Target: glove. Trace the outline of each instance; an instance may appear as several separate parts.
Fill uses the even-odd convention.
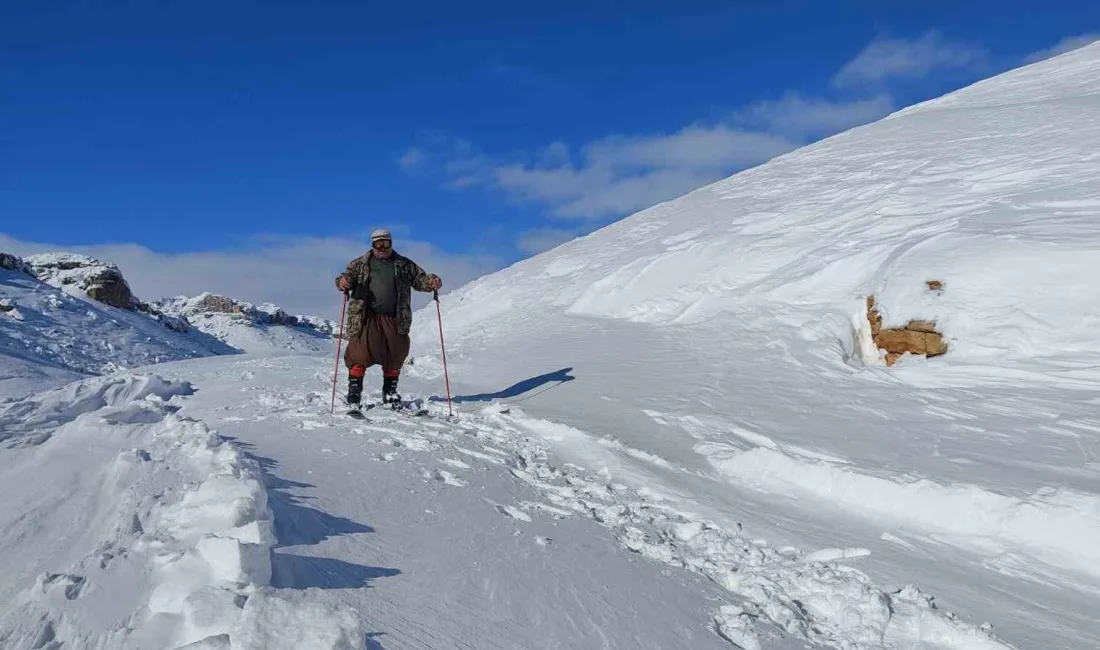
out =
[[[346,291],[350,288],[350,283],[347,277],[342,277],[338,279],[337,284],[338,288],[342,291]]]
[[[431,274],[428,279],[428,285],[431,290],[435,291],[439,290],[442,286],[442,281],[437,275]]]

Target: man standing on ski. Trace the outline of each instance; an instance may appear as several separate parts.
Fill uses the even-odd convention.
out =
[[[372,249],[349,263],[345,271],[335,279],[337,288],[349,294],[347,328],[348,346],[343,359],[349,371],[347,403],[354,408],[360,406],[365,370],[374,365],[381,365],[383,374],[383,402],[397,408],[402,400],[396,389],[400,372],[410,350],[410,331],[412,320],[411,289],[426,292],[437,291],[443,284],[438,276],[427,273],[414,262],[394,251],[390,231],[378,228],[371,235]]]

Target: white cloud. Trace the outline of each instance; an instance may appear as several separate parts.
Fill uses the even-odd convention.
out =
[[[532,169],[520,166],[512,166],[497,169],[499,186],[515,198],[549,204],[555,217],[593,219],[630,213],[678,196],[723,177],[725,172],[715,169],[654,169],[619,175],[613,169],[589,167],[579,169],[569,166],[553,170]]]
[[[778,134],[743,130],[729,125],[719,124],[712,126],[693,125],[669,134],[606,137],[581,147],[577,162],[565,143],[554,142],[536,155],[530,163],[502,163],[476,152],[464,144],[460,147],[449,145],[432,156],[443,161],[438,167],[447,179],[445,186],[454,190],[478,185],[500,190],[513,200],[541,203],[549,206],[553,214],[560,217],[592,219],[620,215],[664,201],[723,177],[735,170],[759,164],[798,145]]]
[[[749,167],[758,165],[811,141],[884,117],[896,108],[890,95],[883,92],[842,100],[806,96],[791,91],[777,100],[757,102],[730,113],[727,119],[711,124],[693,124],[672,132],[610,135],[574,148],[556,140],[538,152],[508,159],[484,154],[468,141],[436,132],[423,133],[407,155],[420,169],[425,162],[444,178],[442,186],[454,190],[482,187],[500,192],[510,200],[545,206],[552,217],[597,220],[619,217],[671,199]],[[980,50],[945,42],[938,34],[930,33],[913,42],[878,38],[836,76],[844,84],[902,75],[917,76],[937,68],[974,66],[985,57]],[[521,234],[517,241],[524,252],[543,250],[554,238],[544,229]]]
[[[1025,58],[1025,63],[1033,63],[1048,59],[1080,48],[1092,44],[1100,39],[1100,34],[1093,33],[1064,38],[1052,47],[1032,53]]]
[[[892,78],[920,78],[938,70],[977,70],[985,66],[988,54],[982,49],[975,46],[946,40],[937,32],[931,31],[914,40],[888,37],[876,38],[834,76],[833,83],[839,87],[848,87],[880,84]]]
[[[755,103],[736,113],[736,118],[744,125],[779,133],[794,139],[804,140],[840,132],[856,126],[871,122],[883,117],[895,110],[894,100],[888,95],[880,94],[871,98],[845,102],[836,102],[820,98],[807,98],[799,93],[786,93],[781,100]]]
[[[407,173],[411,173],[423,165],[426,159],[425,153],[418,148],[412,147],[399,157],[397,161],[400,168]]]
[[[512,200],[544,204],[554,217],[574,219],[597,219],[620,216],[668,200],[741,170],[767,161],[817,137],[828,135],[882,117],[894,109],[891,99],[885,95],[848,102],[811,99],[792,93],[777,101],[757,103],[733,114],[728,122],[711,125],[691,125],[672,133],[609,136],[584,145],[575,155],[564,142],[554,142],[524,162],[499,162],[473,149],[467,141],[453,139],[428,155],[446,179],[444,186],[454,190],[480,186],[499,190]]]
[[[370,245],[364,240],[348,237],[293,237],[274,235],[257,236],[241,249],[182,253],[160,253],[136,244],[109,244],[82,246],[62,246],[46,243],[22,242],[0,232],[0,250],[22,255],[53,251],[65,251],[83,253],[118,264],[136,294],[146,300],[183,294],[192,295],[208,291],[256,303],[272,302],[292,313],[307,314],[335,319],[339,317],[340,299],[332,281],[350,260],[363,253]],[[491,256],[448,254],[429,244],[400,238],[394,243],[398,249],[429,271],[442,276],[446,289],[453,289],[488,272],[502,268],[503,261]],[[425,304],[428,294],[419,294],[418,304]]]
[[[539,228],[522,232],[517,239],[517,244],[520,250],[528,254],[535,255],[549,250],[563,243],[570,241],[578,236],[577,232],[571,229]]]
[[[670,135],[632,136],[613,136],[591,144],[585,148],[585,157],[592,168],[628,168],[632,167],[680,169],[707,169],[748,166],[758,164],[790,149],[794,143],[778,135],[741,130],[730,126],[720,124],[712,127],[690,126]]]

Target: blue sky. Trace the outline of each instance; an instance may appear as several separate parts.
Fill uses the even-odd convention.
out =
[[[377,225],[393,226],[408,249],[460,282],[828,134],[880,117],[893,109],[943,93],[1100,32],[1100,3],[1045,2],[1041,13],[1019,2],[650,2],[457,3],[287,2],[52,2],[45,0],[0,6],[0,247],[21,251],[66,248],[114,257],[146,297],[208,288],[311,307],[311,301],[295,297],[309,286],[270,291],[264,266],[249,267],[246,258],[322,267],[325,275],[362,247],[362,235]]]

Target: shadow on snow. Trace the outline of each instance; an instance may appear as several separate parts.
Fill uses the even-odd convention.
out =
[[[453,398],[454,403],[479,402],[490,402],[494,400],[513,398],[543,388],[532,395],[528,395],[525,400],[575,379],[571,374],[574,369],[570,366],[553,372],[529,378],[496,392],[471,395],[460,395]],[[432,398],[436,401],[442,398]]]
[[[298,554],[287,551],[284,547],[315,545],[330,538],[345,535],[375,532],[372,527],[346,518],[333,515],[305,504],[312,498],[295,492],[314,487],[310,484],[278,477],[274,472],[279,461],[252,453],[252,444],[234,440],[261,468],[263,481],[269,497],[268,503],[274,517],[274,526],[277,542],[271,554],[272,575],[271,586],[278,588],[303,589],[314,587],[324,589],[368,588],[374,579],[399,575],[401,570],[356,564],[337,559]]]

